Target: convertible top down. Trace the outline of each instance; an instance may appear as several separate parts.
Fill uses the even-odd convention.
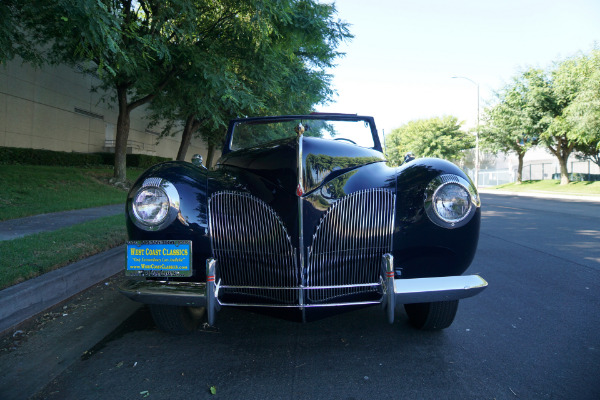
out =
[[[478,275],[462,275],[471,263],[477,247],[481,214],[479,196],[470,179],[455,164],[439,159],[415,159],[397,167],[387,166],[373,117],[343,114],[311,114],[237,119],[230,122],[222,155],[213,171],[203,167],[201,157],[195,157],[192,163],[175,161],[155,165],[142,174],[129,193],[126,207],[129,238],[126,274],[131,278],[120,290],[130,298],[148,304],[158,327],[173,333],[193,331],[205,309],[209,324],[215,324],[218,311],[224,307],[239,307],[299,321],[309,321],[343,311],[373,305],[382,305],[390,322],[394,321],[396,309],[403,304],[412,325],[420,329],[444,329],[454,320],[459,300],[480,293],[488,284]]]

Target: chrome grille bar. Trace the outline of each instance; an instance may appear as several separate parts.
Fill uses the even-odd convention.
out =
[[[301,274],[297,262],[298,256],[284,225],[272,208],[260,199],[246,193],[227,191],[215,193],[209,201],[209,224],[214,258],[218,260],[221,280],[219,301],[223,304],[274,306],[314,306],[376,302],[382,296],[380,263],[382,255],[391,252],[395,195],[390,191],[383,189],[370,189],[353,193],[342,198],[332,205],[321,219],[313,236],[312,246],[308,250],[306,271]]]
[[[273,209],[263,201],[249,194],[230,191],[213,193],[209,201],[209,226],[213,253],[219,264],[222,294],[253,296],[254,300],[261,297],[266,301],[275,301],[282,304],[298,304],[298,290],[275,290],[271,288],[296,288],[300,286],[299,274],[296,261],[296,252],[285,227]]]
[[[386,189],[371,189],[352,193],[333,204],[322,218],[313,236],[312,246],[309,250],[307,272],[307,289],[322,287],[329,288],[307,291],[309,303],[329,303],[340,297],[362,293],[371,293],[376,294],[381,292],[381,257],[392,250],[393,214],[395,207],[395,195]]]

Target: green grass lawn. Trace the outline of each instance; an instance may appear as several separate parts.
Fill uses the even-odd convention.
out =
[[[127,192],[108,184],[108,180],[112,175],[113,169],[109,167],[87,168],[17,165],[0,165],[0,221],[45,213],[123,203],[125,202]],[[141,174],[142,169],[127,169],[127,179],[133,181]]]
[[[102,218],[55,231],[32,235],[21,238],[0,242],[0,289],[10,286],[85,258],[125,243],[126,239],[126,232],[124,214]]]
[[[542,180],[540,181],[525,181],[521,184],[512,183],[500,185],[495,187],[487,188],[485,189],[510,191],[519,192],[547,192],[582,195],[600,195],[600,181],[593,182],[585,181],[572,182],[567,185],[560,185],[560,181],[556,180]]]
[[[100,206],[125,202],[127,192],[108,184],[108,179],[113,175],[112,167],[84,168],[49,166],[10,165],[0,165],[0,221],[45,213]],[[21,238],[0,242],[0,289],[7,287],[125,243],[126,235],[124,216],[119,215],[99,219],[51,232],[37,234]],[[127,169],[127,179],[133,181],[142,173],[143,169]]]

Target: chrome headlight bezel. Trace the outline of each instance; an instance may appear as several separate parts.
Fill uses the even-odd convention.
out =
[[[155,177],[145,179],[141,186],[135,192],[130,201],[129,205],[130,217],[135,226],[146,231],[157,231],[162,229],[169,225],[176,219],[179,212],[180,203],[180,199],[178,191],[172,183],[164,179]],[[136,206],[136,199],[144,192],[152,191],[153,189],[160,196],[164,195],[166,199],[163,206],[165,210],[164,215],[155,221],[151,221],[144,219],[141,212]]]
[[[472,182],[454,174],[444,174],[433,179],[426,188],[424,202],[426,214],[433,223],[441,227],[449,229],[453,229],[461,227],[465,225],[470,221],[480,205],[480,200],[476,190]],[[461,214],[454,218],[449,218],[443,215],[437,209],[436,204],[440,198],[451,185],[460,191],[465,203],[465,210]]]

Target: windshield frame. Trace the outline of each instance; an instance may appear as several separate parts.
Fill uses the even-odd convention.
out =
[[[302,115],[292,115],[261,117],[255,117],[234,119],[230,121],[225,142],[223,147],[222,156],[235,150],[231,149],[233,138],[233,134],[235,130],[235,126],[240,123],[250,123],[254,122],[261,123],[274,123],[301,119],[304,120],[320,120],[341,121],[358,122],[362,121],[368,123],[371,131],[373,141],[373,145],[372,149],[383,152],[381,143],[375,124],[374,118],[370,116],[362,116],[355,114],[312,113],[314,114]]]

